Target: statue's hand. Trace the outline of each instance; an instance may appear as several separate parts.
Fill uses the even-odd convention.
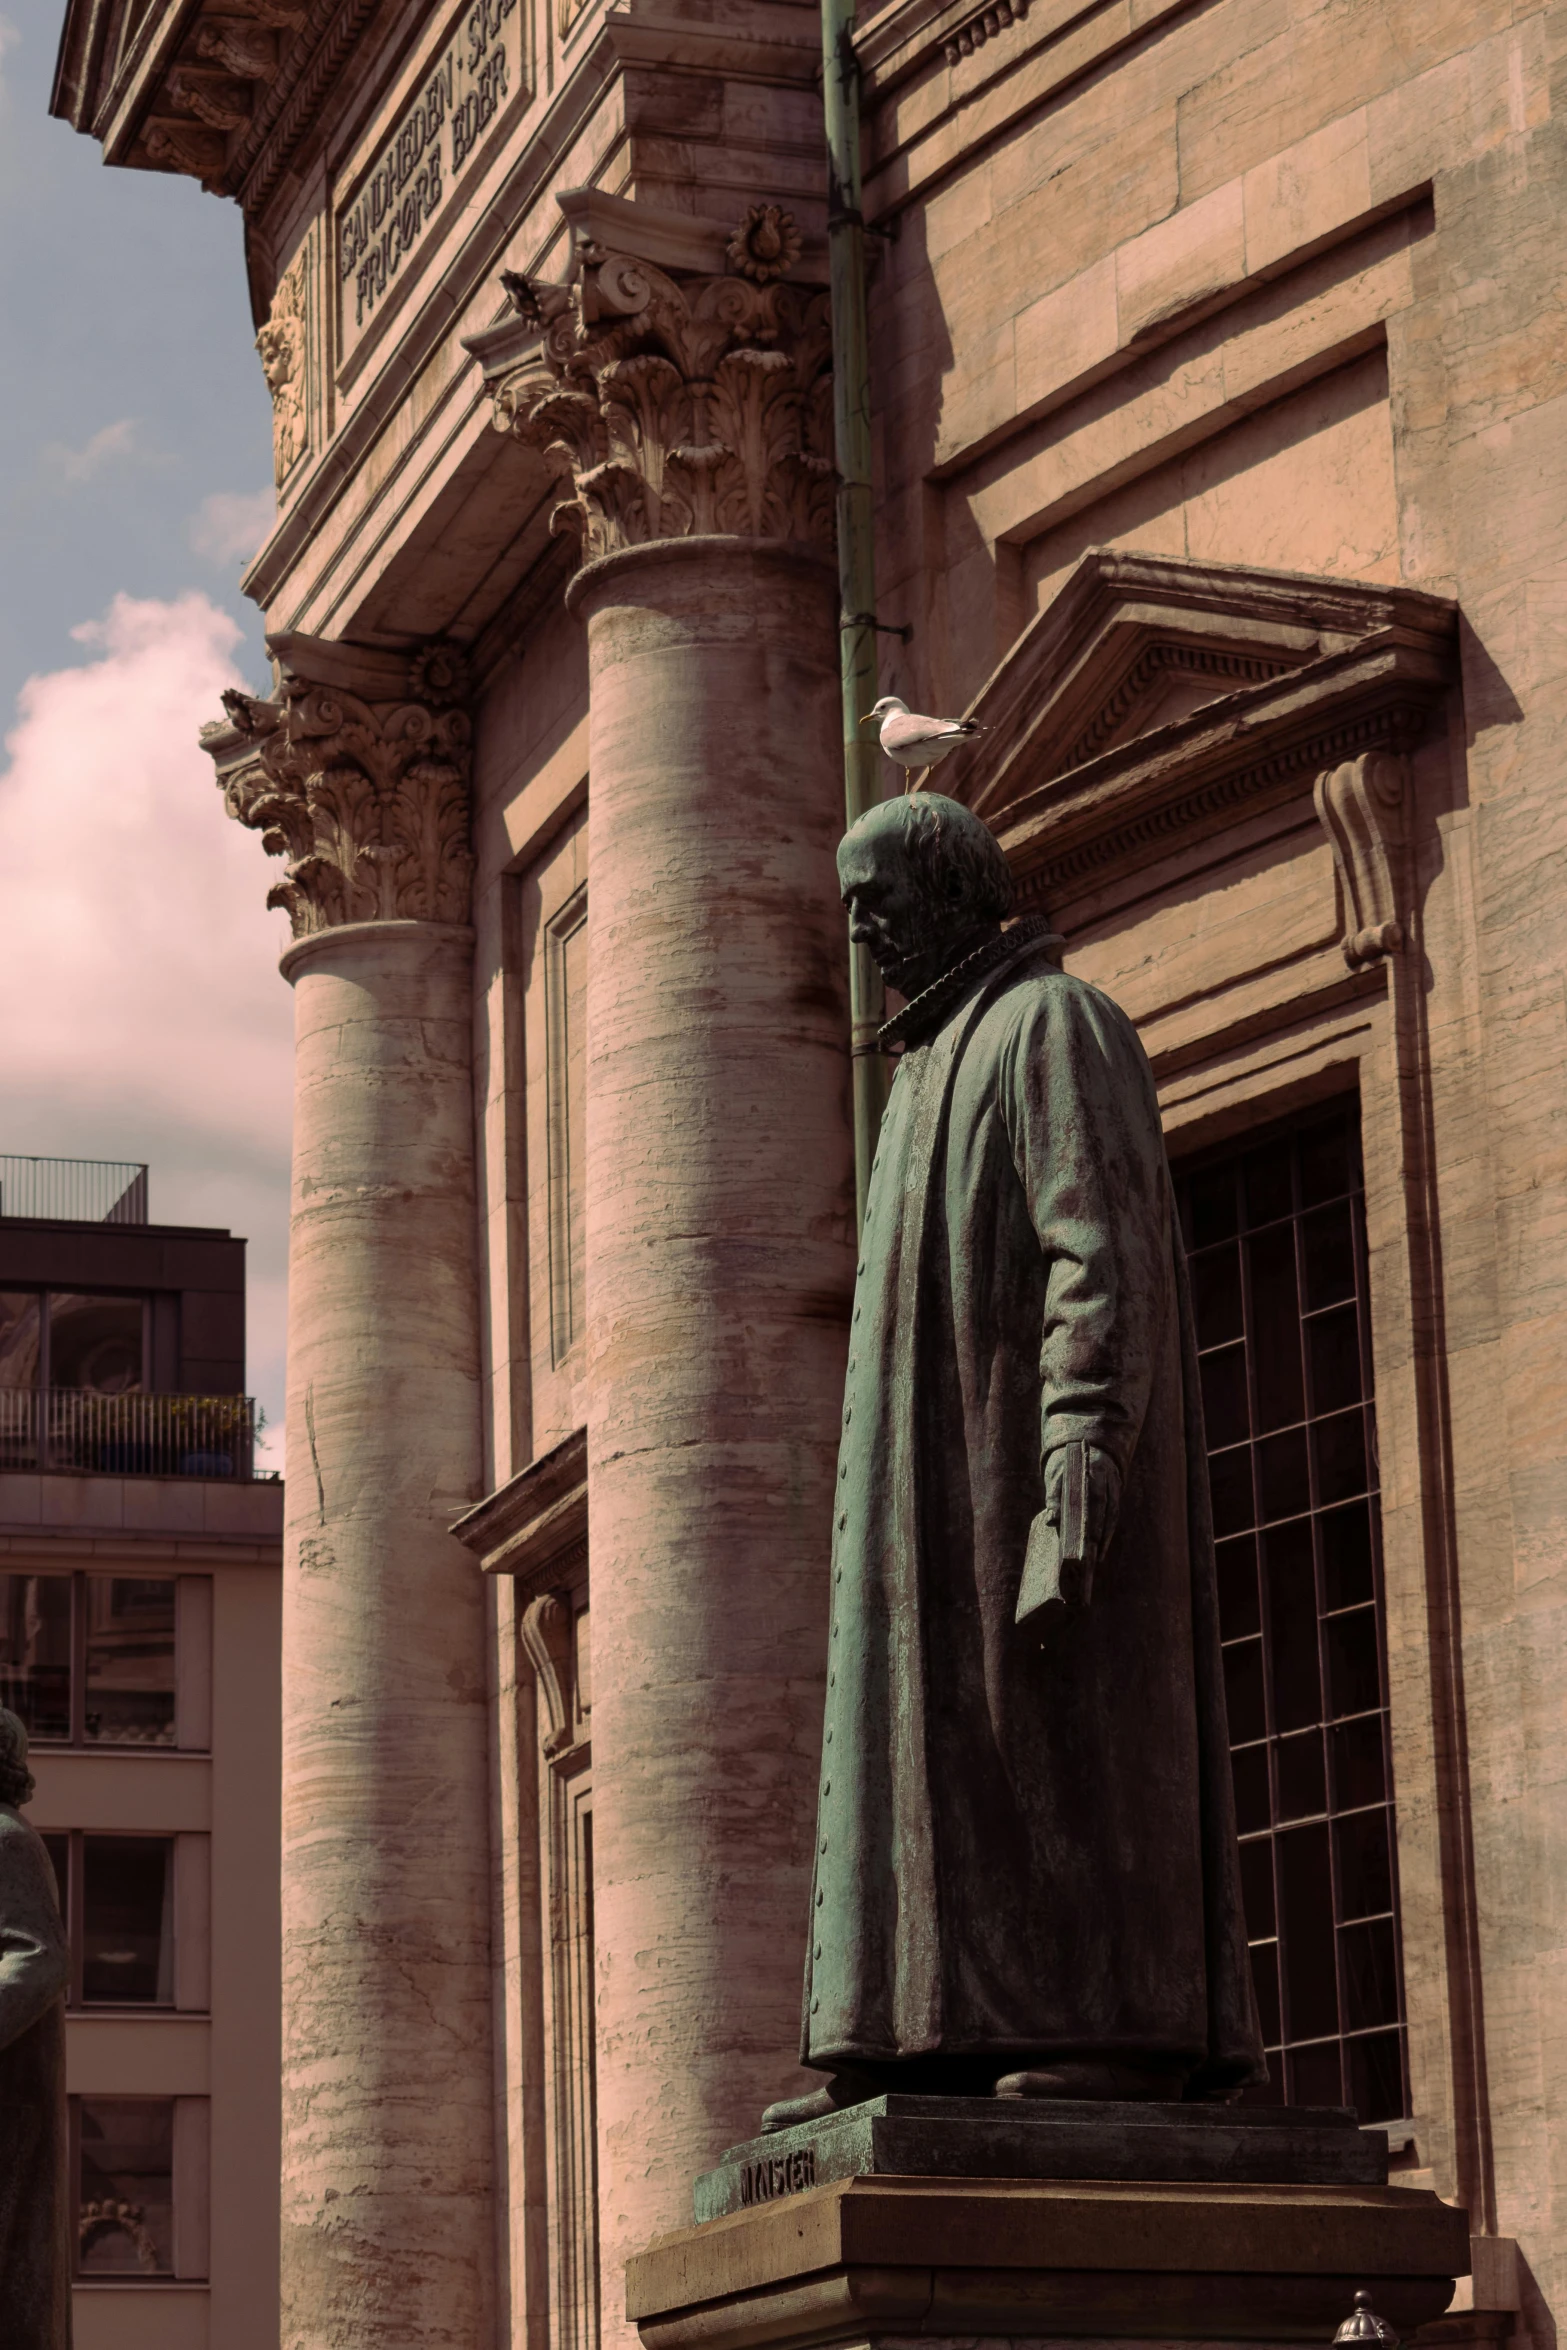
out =
[[[1041,1632],[1081,1611],[1089,1603],[1094,1569],[1112,1539],[1120,1502],[1120,1475],[1112,1455],[1094,1444],[1076,1443],[1054,1449],[1045,1465],[1046,1506],[1032,1522],[1015,1619],[1020,1624],[1035,1619]]]

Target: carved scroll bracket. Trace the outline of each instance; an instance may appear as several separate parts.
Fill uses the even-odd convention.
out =
[[[542,1753],[550,1760],[574,1744],[573,1617],[569,1600],[557,1592],[546,1592],[533,1598],[517,1625],[519,1643],[535,1676],[544,1711]]]
[[[286,859],[285,875],[269,891],[267,903],[288,911],[296,939],[350,922],[398,919],[461,923],[468,919],[472,869],[469,786],[471,723],[464,707],[468,679],[459,653],[439,644],[409,656],[290,635],[268,639],[281,679],[274,699],[261,700],[233,691],[223,696],[228,719],[201,731],[231,816],[261,833],[266,852]]]
[[[576,534],[585,560],[660,539],[715,533],[831,545],[834,507],[830,322],[826,292],[781,280],[801,251],[794,221],[776,205],[753,206],[725,248],[735,274],[678,276],[642,258],[579,241],[577,281],[566,287],[507,277],[515,317],[469,342],[485,369],[496,428],[540,450],[564,487],[550,527]]]
[[[1406,938],[1403,918],[1408,772],[1406,757],[1396,750],[1372,750],[1319,773],[1314,788],[1315,809],[1332,845],[1345,914],[1344,957],[1352,970],[1400,950]]]

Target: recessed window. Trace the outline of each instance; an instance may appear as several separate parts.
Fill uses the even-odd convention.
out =
[[[113,1293],[0,1291],[0,1389],[51,1388],[116,1396],[141,1390],[146,1385],[147,1298]]]
[[[171,2277],[174,2273],[174,2101],[170,2099],[84,2098],[78,2101],[77,2274],[83,2277]]]
[[[76,2215],[75,2273],[79,2279],[131,2283],[208,2277],[210,2108],[206,2098],[82,2096],[71,2099],[71,2159]]]
[[[1302,1120],[1177,1170],[1177,1196],[1189,1258],[1209,1456],[1226,1689],[1247,1926],[1270,2075],[1259,2101],[1355,2105],[1363,2122],[1400,2118],[1409,2111],[1382,1593],[1377,1455],[1357,1114],[1348,1106]]]
[[[585,1329],[585,1054],[588,933],[586,887],[579,889],[547,926],[545,937],[545,993],[547,1026],[548,1178],[552,1361],[562,1363]]]
[[[0,1575],[0,1702],[21,1717],[34,1740],[68,1741],[71,1735],[73,1595],[76,1578],[71,1575]]]
[[[68,2003],[73,2009],[115,2007],[205,2012],[210,2004],[210,1843],[204,1834],[161,1836],[50,1831],[45,1836],[66,1926],[70,1961]]]
[[[113,2276],[169,2277],[174,2273],[173,2215],[174,2101],[167,2099],[83,2099],[79,2101],[79,2175],[77,2273],[84,2277]]]
[[[149,1301],[144,1297],[110,1293],[0,1291],[0,1469],[132,1470],[139,1464],[126,1453],[136,1436],[135,1415],[146,1408],[128,1400],[143,1396],[148,1386]]]
[[[114,1396],[140,1390],[144,1383],[145,1302],[140,1298],[80,1293],[51,1293],[48,1302],[48,1385]]]
[[[33,1389],[39,1384],[43,1298],[37,1293],[0,1291],[0,1389]]]
[[[0,1573],[0,1702],[20,1715],[35,1742],[146,1747],[206,1746],[210,1683],[209,1578]]]
[[[81,1995],[83,2005],[172,2005],[174,2000],[173,1839],[168,1837],[87,1835],[83,1838],[82,1875]]]
[[[129,1745],[172,1745],[175,1741],[176,1686],[175,1675],[176,1590],[173,1579],[89,1576],[85,1579],[84,1694],[83,1735],[88,1742]]]

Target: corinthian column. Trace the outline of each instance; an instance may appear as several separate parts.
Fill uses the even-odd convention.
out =
[[[480,1488],[470,1056],[469,733],[459,664],[439,647],[413,659],[286,636],[271,641],[283,684],[274,702],[226,696],[231,724],[205,730],[230,811],[287,863],[268,900],[287,909],[295,936],[281,963],[295,990],[297,1046],[290,1275],[283,1665],[283,2025],[282,2340],[289,2350],[491,2350],[491,2082],[485,1658],[479,1580],[447,1525]]]
[[[720,274],[677,278],[638,256],[592,248],[572,289],[519,289],[528,316],[481,339],[501,426],[543,450],[562,481],[557,523],[579,532],[587,560],[568,593],[588,629],[591,699],[586,1224],[600,2215],[605,2326],[620,2326],[624,2259],[653,2233],[689,2221],[691,2175],[756,2124],[763,2104],[796,2088],[837,1433],[853,1258],[845,935],[833,864],[841,820],[826,295],[782,278],[800,248],[789,218],[763,205],[735,236]]]

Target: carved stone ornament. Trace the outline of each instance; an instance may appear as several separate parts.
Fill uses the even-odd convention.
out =
[[[209,193],[223,194],[222,176],[226,158],[226,142],[222,133],[187,120],[155,118],[147,125],[142,144],[148,160],[156,165],[197,178]]]
[[[761,285],[786,275],[801,255],[802,240],[793,216],[774,203],[752,206],[727,245],[728,258],[738,274]]]
[[[277,70],[279,55],[278,35],[264,24],[232,18],[201,19],[195,28],[194,43],[197,55],[214,62],[238,79],[259,82],[269,81]]]
[[[816,289],[731,275],[677,279],[645,260],[590,249],[576,285],[532,290],[546,317],[542,332],[509,367],[488,368],[496,428],[540,449],[569,491],[555,511],[551,528],[577,533],[585,560],[656,540],[714,533],[831,545],[834,503],[828,296]],[[783,266],[793,223],[779,213],[778,252],[760,255],[758,267]],[[759,206],[736,237],[755,237]]]
[[[475,1554],[484,1573],[515,1577],[519,1593],[580,1587],[586,1592],[587,1539],[586,1431],[580,1428],[515,1474],[506,1484],[454,1520],[451,1532]]]
[[[1315,810],[1331,842],[1343,900],[1345,929],[1341,948],[1352,970],[1400,950],[1406,936],[1400,914],[1407,766],[1402,754],[1379,750],[1343,762],[1318,775],[1314,789]]]
[[[460,703],[467,689],[461,656],[451,647],[430,647],[412,657],[285,635],[267,640],[282,673],[279,693],[266,702],[233,691],[223,696],[229,721],[202,729],[230,815],[261,833],[264,849],[287,860],[285,875],[269,891],[267,904],[287,910],[296,939],[351,922],[403,919],[464,923],[469,913],[472,868],[469,785],[471,724]]]
[[[964,798],[995,830],[1015,871],[1021,911],[1047,909],[1069,929],[1071,906],[1108,876],[1154,865],[1203,837],[1312,793],[1338,859],[1351,968],[1392,950],[1408,902],[1399,903],[1405,756],[1437,723],[1457,670],[1457,607],[1422,591],[1117,550],[1088,550],[1053,599],[1029,625],[966,713],[985,729],[964,761]]]
[[[572,1674],[573,1620],[569,1601],[553,1591],[537,1595],[525,1609],[518,1626],[518,1641],[535,1676],[543,1709],[541,1745],[547,1759],[554,1756],[573,1743],[573,1678]]]
[[[171,75],[168,87],[174,102],[203,124],[221,133],[243,129],[250,120],[252,105],[250,83],[227,73],[185,66]]]
[[[309,444],[309,250],[302,248],[279,283],[267,321],[256,335],[256,346],[273,402],[274,481],[280,490]]]
[[[950,67],[955,67],[1003,30],[1027,16],[1029,0],[991,0],[989,4],[961,23],[954,33],[945,40],[943,47],[944,62]]]

